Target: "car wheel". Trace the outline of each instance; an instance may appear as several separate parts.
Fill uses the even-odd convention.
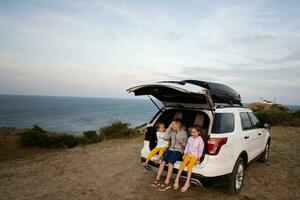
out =
[[[236,163],[232,174],[230,175],[229,180],[228,190],[231,194],[235,194],[240,193],[241,190],[243,185],[244,179],[245,170],[245,166],[244,162],[242,158],[239,158]]]
[[[265,147],[265,149],[261,157],[260,158],[260,162],[264,163],[268,161],[270,151],[269,150],[269,146],[270,146],[269,142],[268,142]]]

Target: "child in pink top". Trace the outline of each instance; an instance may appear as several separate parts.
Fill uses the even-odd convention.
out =
[[[187,144],[185,148],[183,159],[183,161],[179,169],[174,185],[174,189],[178,189],[179,178],[182,172],[186,166],[188,171],[187,178],[184,186],[182,187],[181,192],[183,192],[187,191],[190,186],[190,182],[192,171],[193,166],[197,163],[199,163],[201,157],[204,149],[204,144],[203,140],[201,136],[201,127],[196,125],[194,125],[191,129],[191,135],[188,139]]]

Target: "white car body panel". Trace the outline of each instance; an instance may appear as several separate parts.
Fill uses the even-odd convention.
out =
[[[201,110],[201,112],[205,112],[209,117],[210,121],[208,132],[211,138],[220,138],[227,137],[227,143],[223,145],[217,155],[212,155],[206,154],[204,159],[200,164],[193,166],[193,173],[207,177],[215,177],[224,175],[232,173],[235,164],[237,160],[241,153],[245,151],[248,156],[248,163],[251,161],[263,152],[266,144],[270,135],[268,131],[264,128],[256,129],[252,129],[245,131],[242,130],[241,122],[240,115],[239,117],[240,112],[253,112],[249,109],[245,108],[238,108],[231,107],[227,108],[220,108],[216,109],[215,113],[234,113],[235,119],[235,126],[234,131],[230,133],[218,134],[211,133],[213,117],[212,112],[207,110]],[[149,141],[144,141],[144,146],[141,152],[141,157],[145,159],[150,151],[149,146]],[[178,169],[182,161],[178,161],[174,164],[174,168]],[[150,124],[147,125],[152,127],[161,114],[159,114],[154,121]],[[151,160],[158,158],[156,154]],[[248,134],[249,139],[243,138]],[[262,133],[259,137],[258,133]]]

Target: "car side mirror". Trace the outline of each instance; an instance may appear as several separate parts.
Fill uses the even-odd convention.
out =
[[[264,127],[264,128],[269,129],[271,129],[271,125],[270,124],[266,124],[265,122]]]

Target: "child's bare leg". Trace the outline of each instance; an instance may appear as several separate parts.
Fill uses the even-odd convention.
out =
[[[147,159],[144,163],[143,161],[143,166],[147,166],[149,161],[149,159]]]
[[[167,185],[169,183],[172,175],[173,170],[173,166],[170,162],[168,165],[168,169],[167,176],[165,182]]]
[[[187,178],[185,184],[190,184],[191,174],[192,176],[192,171],[188,171],[187,176]]]
[[[192,173],[193,172],[189,170],[187,174],[187,178],[185,183],[181,190],[181,192],[186,192],[190,186],[190,181]]]
[[[161,158],[159,155],[156,159],[157,163],[158,162],[162,159]]]
[[[157,179],[159,181],[163,171],[166,164],[166,162],[164,161],[162,161],[159,167],[158,172],[156,177],[156,181]]]
[[[179,182],[179,179],[183,171],[183,169],[184,168],[180,167],[176,177],[175,182]]]
[[[179,179],[182,173],[183,169],[184,168],[180,167],[177,174],[174,185],[174,189],[177,190],[179,186]]]

